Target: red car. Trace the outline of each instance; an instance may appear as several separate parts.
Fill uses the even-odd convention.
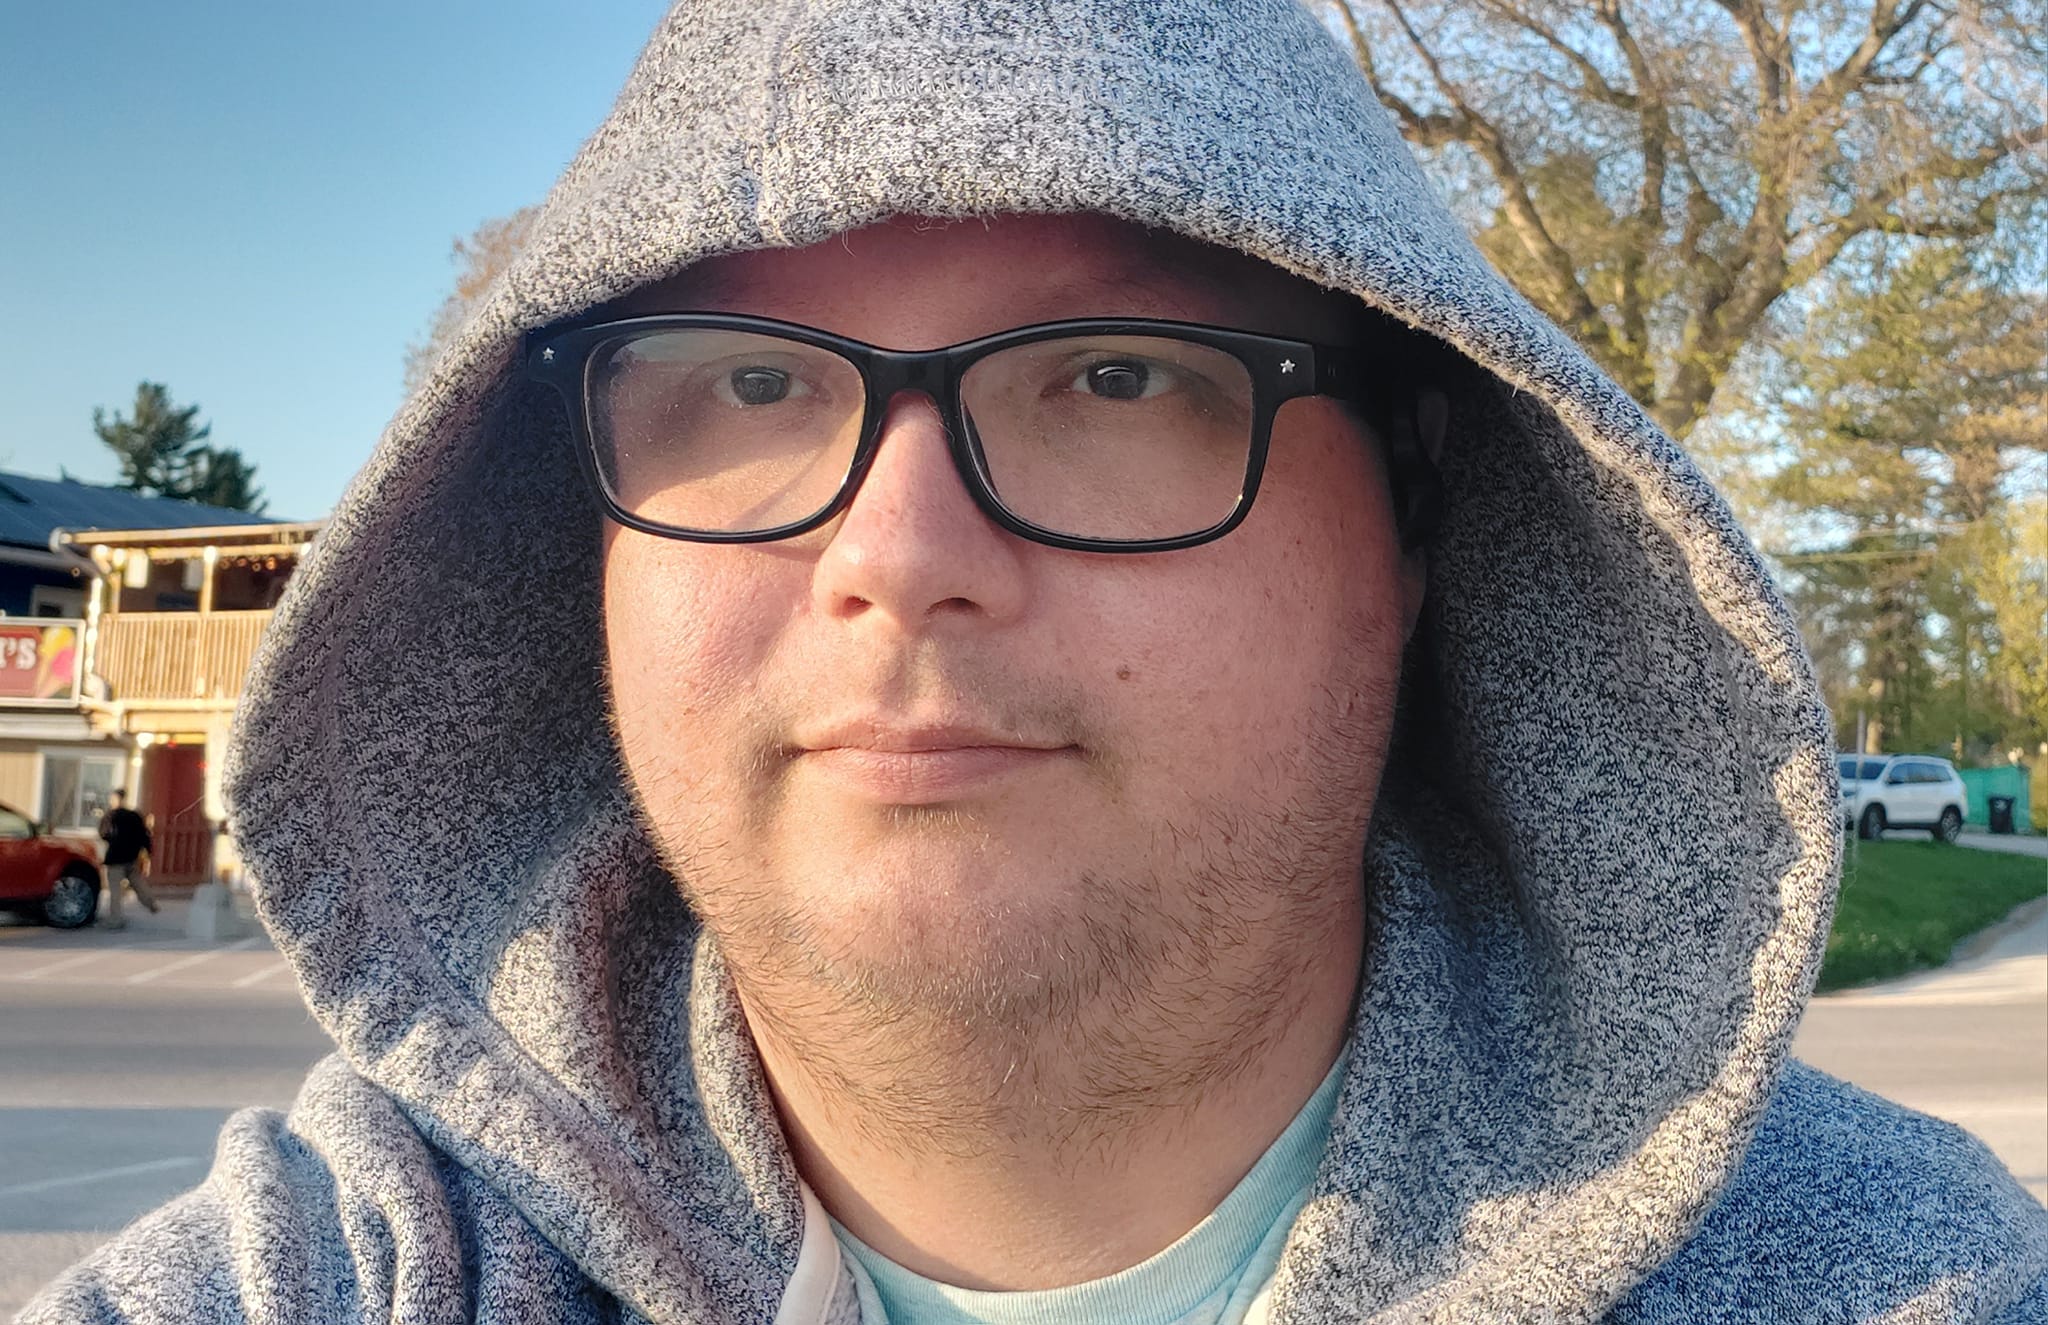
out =
[[[9,807],[0,804],[0,908],[38,915],[48,924],[62,928],[76,928],[92,922],[97,910],[101,883],[100,865],[92,854],[75,842],[43,833],[32,819]]]

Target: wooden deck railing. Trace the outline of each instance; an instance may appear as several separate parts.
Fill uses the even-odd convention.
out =
[[[152,835],[151,882],[175,885],[198,884],[212,878],[213,856],[213,835],[207,822],[195,815],[184,822],[157,825]]]
[[[131,613],[116,614],[101,618],[93,668],[107,680],[113,700],[129,702],[157,700],[218,700],[230,703],[238,697],[257,643],[273,612],[255,611]]]

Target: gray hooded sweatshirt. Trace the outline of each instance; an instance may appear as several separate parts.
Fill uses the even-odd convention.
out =
[[[230,806],[263,916],[339,1051],[313,1071],[290,1114],[244,1111],[226,1125],[210,1177],[72,1270],[26,1312],[26,1321],[854,1322],[859,1314],[827,1225],[797,1179],[717,947],[702,935],[638,823],[604,713],[597,510],[577,472],[559,402],[522,382],[521,335],[724,251],[807,244],[891,215],[1099,212],[1235,249],[1350,294],[1460,351],[1440,529],[1384,791],[1361,874],[1371,931],[1348,1068],[1313,1194],[1292,1229],[1272,1292],[1274,1322],[2048,1321],[2048,1216],[1971,1137],[1791,1062],[1787,1052],[1822,955],[1841,863],[1830,727],[1793,622],[1729,511],[1684,454],[1486,265],[1429,188],[1355,67],[1309,12],[1281,0],[710,0],[680,5],[657,31],[614,110],[554,188],[527,245],[393,424],[298,573],[260,652],[231,751]]]

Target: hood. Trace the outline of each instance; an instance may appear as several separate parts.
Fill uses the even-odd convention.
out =
[[[1279,1275],[1276,1318],[1594,1317],[1688,1239],[1741,1160],[1781,1068],[1822,953],[1840,863],[1830,729],[1794,626],[1728,509],[1677,446],[1486,265],[1433,194],[1355,67],[1310,13],[1285,0],[718,0],[680,5],[657,30],[610,116],[564,173],[514,265],[490,288],[421,391],[405,404],[302,566],[261,649],[229,754],[230,820],[267,922],[341,1051],[455,1161],[485,1177],[604,1288],[656,1321],[771,1319],[802,1241],[803,1201],[728,980],[638,825],[605,714],[598,509],[585,492],[557,400],[520,380],[521,335],[721,252],[805,244],[893,215],[1097,212],[1232,248],[1351,295],[1459,351],[1442,523],[1376,827],[1362,867],[1372,930],[1354,1041],[1330,1148]]]

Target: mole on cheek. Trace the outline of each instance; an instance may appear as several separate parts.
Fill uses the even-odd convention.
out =
[[[1121,665],[1117,668],[1116,675],[1120,681],[1127,681],[1131,679],[1132,675],[1132,669],[1127,665]]]

